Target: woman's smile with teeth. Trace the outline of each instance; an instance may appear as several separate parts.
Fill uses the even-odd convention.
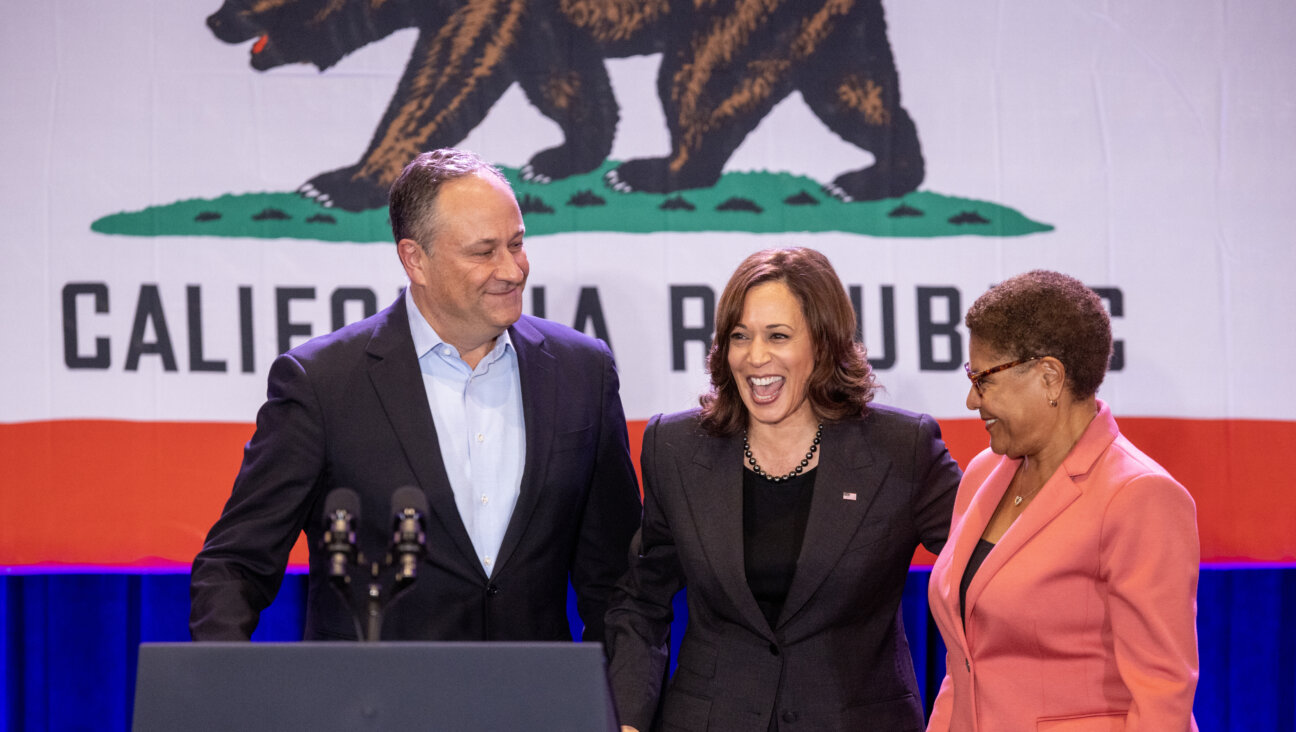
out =
[[[764,377],[748,377],[748,382],[751,387],[753,400],[759,403],[767,403],[776,399],[784,383],[784,376],[766,376]]]

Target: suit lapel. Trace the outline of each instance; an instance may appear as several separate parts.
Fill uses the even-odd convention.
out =
[[[482,572],[470,539],[459,513],[444,465],[426,393],[410,333],[404,295],[388,310],[387,317],[374,331],[366,350],[369,357],[369,377],[384,411],[419,482],[419,486],[428,498],[430,511],[443,527],[445,533],[468,561],[468,565]],[[399,486],[390,486],[393,491]]]
[[[1012,524],[989,553],[970,584],[966,596],[966,614],[969,618],[981,592],[1000,570],[1016,555],[1022,551],[1026,544],[1080,496],[1080,491],[1064,470],[1057,470],[1022,513]],[[976,533],[973,546],[980,537],[980,533]],[[962,566],[966,568],[966,557]],[[1003,491],[997,492],[1001,498]],[[993,513],[993,505],[989,508]]]
[[[945,585],[940,588],[949,606],[958,609],[958,589],[972,554],[1021,461],[1001,457],[972,497],[968,507],[961,517],[957,517],[951,527],[950,536],[955,538]],[[974,597],[970,587],[966,600],[970,604]],[[977,577],[983,576],[979,569]]]
[[[889,460],[873,454],[868,443],[866,421],[831,424],[825,426],[807,525],[793,580],[778,622],[779,627],[788,622],[806,603],[835,567],[879,493],[890,466]],[[844,496],[854,493],[853,501]]]
[[[1046,482],[1023,512],[1011,525],[989,553],[969,585],[966,595],[966,616],[970,617],[977,600],[985,587],[1014,556],[1022,552],[1028,542],[1055,519],[1082,494],[1067,472],[1063,464]],[[994,476],[1003,482],[984,496],[978,496],[985,514],[979,525],[980,531],[971,531],[970,545],[975,545],[1007,488],[1020,460],[1004,460]],[[968,557],[963,557],[960,567],[965,569]],[[957,575],[951,574],[951,580],[962,577],[961,570]],[[966,541],[961,537],[960,544]]]
[[[955,614],[951,621],[966,645],[966,635],[963,631],[963,623],[959,619],[959,584],[963,582],[963,574],[972,558],[972,553],[993,516],[1021,461],[1002,456],[975,492],[962,517],[956,517],[949,534],[954,537],[953,554],[950,558],[950,566],[945,576],[947,580],[940,589],[948,608],[953,608]],[[967,604],[969,609],[990,575],[988,558],[978,571],[967,594]],[[999,550],[998,546],[989,555],[994,556]]]
[[[523,317],[510,330],[510,339],[517,353],[522,395],[526,449],[524,468],[517,500],[502,542],[496,566],[502,567],[516,548],[538,503],[545,484],[554,431],[554,415],[551,407],[557,404],[557,377],[556,360],[545,346],[544,337]]]
[[[743,470],[741,462],[741,436],[701,438],[691,458],[685,454],[680,465],[679,483],[689,506],[702,550],[725,593],[749,626],[762,632],[772,641],[773,636],[746,580],[743,523]]]
[[[1051,523],[1083,494],[1073,477],[1085,474],[1114,440],[1118,430],[1107,406],[1099,399],[1098,413],[1052,475],[1023,512],[1012,524],[989,554],[969,585],[966,598],[968,616],[985,586],[1006,563],[1023,550],[1030,540]],[[983,508],[987,510],[976,534],[978,539],[1020,461],[1003,460],[999,469],[1006,469],[1002,476],[998,471],[991,477],[1003,483],[985,495]],[[957,576],[961,578],[961,568],[966,567],[966,555]]]

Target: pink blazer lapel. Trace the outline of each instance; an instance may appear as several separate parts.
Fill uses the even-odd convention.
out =
[[[1024,551],[1030,541],[1082,495],[1081,489],[1074,479],[1087,473],[1119,432],[1106,404],[1098,399],[1098,413],[1054,473],[989,554],[969,586],[966,597],[968,616],[985,586],[1005,564]],[[976,543],[1008,484],[1019,461],[1004,459],[986,483],[986,487],[995,490],[982,490],[974,501],[974,506],[985,512],[975,532],[965,532],[974,536],[961,536],[958,551],[965,551],[959,566],[959,578]],[[969,542],[966,548],[961,545],[965,541]]]
[[[1012,479],[1020,460],[1000,458],[971,498],[967,509],[955,517],[951,527],[950,536],[954,538],[949,568],[945,581],[939,589],[943,600],[942,606],[953,609],[955,614],[950,619],[950,626],[960,631],[960,639],[966,645],[962,632],[962,625],[958,618],[958,596],[960,583],[974,549],[981,537],[997,505]],[[970,604],[973,597],[969,588],[968,600]]]
[[[1050,478],[1022,513],[1013,523],[988,555],[970,584],[966,595],[967,613],[969,617],[983,589],[1006,564],[1023,551],[1032,538],[1061,514],[1064,509],[1081,496],[1080,490],[1061,467]]]

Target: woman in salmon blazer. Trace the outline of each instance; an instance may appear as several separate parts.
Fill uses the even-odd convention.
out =
[[[1032,271],[995,286],[975,302],[965,319],[971,335],[967,406],[984,420],[991,446],[971,461],[958,489],[949,539],[934,565],[929,587],[930,608],[947,646],[947,670],[927,730],[943,732],[1087,731],[1170,732],[1196,729],[1192,708],[1198,674],[1195,616],[1199,553],[1194,502],[1180,483],[1122,436],[1109,408],[1095,396],[1111,357],[1111,324],[1099,298],[1079,281],[1054,272]]]

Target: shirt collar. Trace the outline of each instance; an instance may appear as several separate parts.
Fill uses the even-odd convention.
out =
[[[417,358],[422,359],[439,345],[444,344],[458,356],[458,349],[451,344],[446,343],[424,317],[413,298],[411,290],[408,286],[404,294],[408,320]],[[505,329],[496,340],[492,350],[483,361],[490,363],[498,359],[510,349],[515,350],[511,343],[509,330]]]

